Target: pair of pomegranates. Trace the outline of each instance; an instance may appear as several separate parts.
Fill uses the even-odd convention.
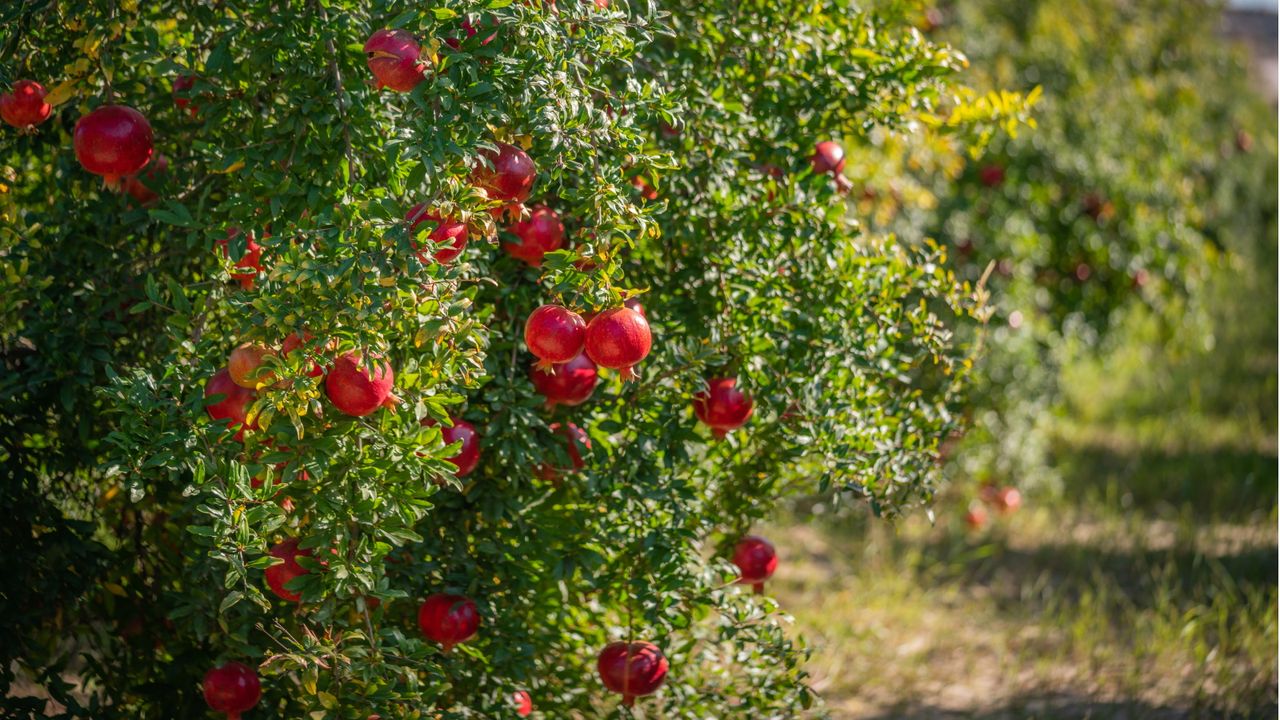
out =
[[[708,383],[708,387],[694,396],[694,411],[699,420],[710,427],[715,438],[722,439],[732,430],[742,426],[750,419],[754,409],[754,403],[752,397],[737,390],[735,378],[713,378]]]
[[[261,696],[261,686],[257,673],[251,668],[241,663],[233,661],[209,670],[204,676],[202,684],[203,694],[207,704],[215,712],[225,713],[229,720],[239,720],[241,714],[256,706]]]
[[[0,95],[0,118],[6,123],[21,130],[29,130],[42,123],[50,116],[52,106],[45,101],[47,93],[42,84],[29,80],[20,80],[14,84],[10,92]]]
[[[624,305],[596,314],[588,324],[576,313],[562,306],[544,305],[534,311],[527,320],[525,328],[525,341],[531,352],[540,359],[536,369],[546,369],[573,361],[583,352],[594,365],[619,370],[624,380],[635,378],[633,366],[642,361],[650,352],[652,340],[648,322],[642,313]]]

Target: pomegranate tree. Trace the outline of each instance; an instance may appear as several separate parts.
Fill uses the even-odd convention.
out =
[[[741,573],[737,583],[751,585],[756,595],[764,592],[764,582],[772,576],[778,564],[778,556],[773,545],[761,537],[750,535],[738,541],[734,548],[733,561]]]
[[[394,373],[389,363],[373,358],[367,364],[360,353],[347,353],[337,359],[325,378],[325,392],[329,399],[338,410],[350,416],[362,417],[371,414],[380,408],[395,405],[394,386]]]
[[[146,118],[134,108],[121,105],[105,105],[78,119],[74,130],[73,141],[76,157],[87,172],[102,176],[109,187],[117,187],[122,177],[137,173],[149,162],[154,151],[152,129]]]
[[[592,319],[587,328],[585,342],[585,351],[589,358],[599,366],[619,370],[623,380],[635,378],[634,366],[648,356],[652,341],[648,322],[642,314],[625,306],[603,311]]]
[[[456,645],[474,638],[478,632],[481,619],[478,609],[474,602],[465,596],[452,594],[433,594],[422,603],[418,612],[418,625],[424,636],[440,644],[446,654]]]
[[[43,86],[32,80],[20,80],[14,84],[10,92],[0,94],[0,119],[12,126],[21,129],[33,128],[42,123],[49,117],[52,108],[45,100],[46,92]]]
[[[738,390],[735,378],[713,378],[707,382],[707,388],[694,396],[694,408],[697,418],[711,429],[714,436],[718,439],[723,439],[728,432],[744,425],[753,414],[754,403],[751,397]]]
[[[513,225],[509,231],[519,239],[519,243],[503,242],[502,247],[507,253],[533,267],[540,267],[545,253],[560,249],[564,243],[565,232],[564,227],[555,211],[543,205],[537,205],[532,208],[528,217]]]
[[[669,666],[667,659],[657,646],[649,642],[615,642],[606,646],[598,655],[597,670],[605,686],[611,691],[622,695],[622,705],[629,707],[633,706],[636,698],[654,693],[665,681]]]
[[[251,668],[239,662],[232,661],[210,670],[205,674],[202,684],[204,698],[211,710],[226,714],[228,720],[239,720],[241,714],[256,706],[261,696],[261,685],[257,673]]]

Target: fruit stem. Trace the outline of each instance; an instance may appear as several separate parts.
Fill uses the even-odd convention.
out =
[[[624,694],[622,698],[622,705],[623,705],[629,708],[634,706],[635,702],[635,696],[627,694]]]
[[[764,584],[765,583],[762,582],[753,584],[753,589],[755,594],[760,595],[764,594]]]
[[[619,370],[620,377],[623,382],[630,382],[635,380],[638,376],[631,365],[620,369]]]
[[[728,435],[728,430],[721,428],[713,428],[712,431],[713,437],[717,440],[722,440]]]

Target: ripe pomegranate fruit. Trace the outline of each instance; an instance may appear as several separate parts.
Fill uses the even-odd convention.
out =
[[[833,141],[823,141],[816,144],[814,153],[810,158],[814,173],[821,174],[841,175],[845,167],[845,152],[841,145]]]
[[[734,546],[733,562],[740,570],[739,584],[752,584],[755,594],[763,594],[764,582],[772,576],[778,564],[778,556],[773,545],[761,537],[750,535],[743,538]]]
[[[736,378],[713,378],[708,383],[708,388],[694,395],[694,411],[699,420],[710,427],[714,436],[718,439],[723,439],[728,432],[745,424],[751,417],[754,407],[753,399],[736,388]]]
[[[649,354],[652,340],[649,325],[643,314],[625,306],[600,312],[587,326],[585,352],[597,365],[619,370],[623,381],[635,378],[633,366],[641,361]]]
[[[470,640],[477,634],[481,621],[479,612],[474,602],[465,596],[450,594],[433,594],[426,599],[419,608],[418,617],[419,628],[426,637],[441,644],[445,652],[449,652],[454,645]]]
[[[232,661],[208,671],[203,678],[203,693],[207,704],[215,712],[226,713],[228,720],[239,720],[241,713],[253,708],[259,701],[261,694],[260,681],[256,672],[251,668],[241,663]]]
[[[987,187],[992,188],[999,186],[1003,183],[1005,176],[1005,170],[1000,164],[988,164],[980,169],[979,174],[980,182]]]
[[[73,147],[78,160],[88,172],[102,176],[109,187],[117,187],[121,177],[136,173],[149,162],[153,153],[153,133],[147,119],[135,109],[120,105],[105,105],[78,119],[73,132]]]
[[[157,154],[154,161],[149,164],[143,173],[126,176],[122,181],[122,188],[141,205],[148,206],[158,200],[158,195],[142,182],[142,178],[153,180],[157,179],[168,170],[168,158],[162,154]]]
[[[547,409],[552,409],[557,405],[576,406],[585,402],[591,397],[598,381],[597,365],[583,352],[566,363],[542,369],[537,362],[531,369],[530,378],[536,390],[545,397]]]
[[[228,358],[227,369],[233,381],[239,386],[250,389],[272,386],[276,381],[276,376],[272,371],[259,372],[266,358],[275,355],[273,350],[261,344],[246,342],[236,347]]]
[[[527,691],[522,690],[512,693],[512,700],[516,707],[517,714],[521,717],[528,717],[532,712],[533,706],[531,697]]]
[[[630,183],[639,191],[641,196],[645,199],[651,201],[657,200],[659,196],[658,191],[654,188],[642,177],[638,175],[631,178]]]
[[[965,517],[965,521],[970,530],[976,531],[981,529],[988,523],[988,514],[985,508],[980,505],[973,505],[967,511]]]
[[[476,163],[471,173],[471,181],[477,186],[485,190],[491,199],[504,202],[523,202],[529,198],[537,173],[536,166],[528,154],[516,146],[505,143],[496,143],[497,150],[483,149],[479,152],[484,161]]]
[[[582,352],[586,333],[586,324],[580,315],[562,306],[546,304],[534,310],[527,319],[524,332],[525,341],[530,352],[540,359],[536,366],[546,369],[558,364],[567,363]]]
[[[637,297],[632,297],[624,301],[624,306],[636,312],[647,320],[647,316],[644,307]]]
[[[615,642],[606,646],[598,656],[597,668],[603,682],[609,690],[622,695],[622,704],[628,707],[633,706],[636,697],[652,694],[664,683],[669,667],[668,661],[657,646],[648,642]]]
[[[363,49],[368,58],[367,63],[377,82],[377,89],[388,88],[398,92],[410,92],[425,79],[424,69],[427,61],[421,58],[419,45],[410,33],[397,29],[380,29],[370,36]]]
[[[1001,514],[1009,514],[1014,512],[1020,508],[1022,504],[1022,497],[1020,492],[1017,488],[1011,487],[1005,487],[998,490],[995,494],[993,505]]]
[[[174,79],[172,86],[172,92],[174,103],[179,109],[187,109],[190,116],[195,117],[198,113],[198,107],[191,105],[191,99],[188,94],[194,86],[196,82],[196,77],[191,75],[181,75]]]
[[[286,337],[282,343],[282,351],[286,356],[291,355],[297,350],[301,349],[305,343],[309,342],[314,337],[309,333],[304,331],[301,336],[296,332],[291,333]],[[307,377],[319,377],[324,375],[324,368],[318,363],[313,363],[312,367],[307,373]]]
[[[236,279],[244,290],[250,290],[255,287],[257,275],[262,271],[261,260],[263,247],[255,242],[253,235],[249,234],[246,243],[246,251],[234,265],[235,269],[232,273],[232,277]],[[218,241],[224,257],[229,257],[229,240],[240,233],[240,228],[233,227],[228,229],[227,237]]]
[[[392,393],[394,386],[394,371],[388,363],[382,361],[371,373],[370,369],[361,365],[361,354],[349,353],[337,358],[325,381],[326,394],[337,409],[348,415],[359,417],[369,415],[381,407],[394,404],[397,400]]]
[[[12,126],[21,129],[33,128],[42,123],[49,117],[52,107],[45,101],[46,91],[39,83],[29,80],[20,80],[14,84],[10,92],[0,95],[0,119]]]
[[[571,467],[558,467],[548,464],[544,464],[539,468],[538,473],[543,480],[556,481],[565,474],[581,470],[584,466],[580,448],[590,450],[592,446],[589,435],[578,426],[572,423],[554,423],[549,426],[551,430],[565,439],[567,453],[570,459]]]
[[[206,399],[219,395],[223,398],[206,405],[206,411],[213,420],[229,420],[229,428],[237,429],[234,439],[242,442],[246,429],[257,430],[256,418],[252,424],[246,422],[249,407],[256,397],[256,393],[238,385],[233,381],[228,370],[224,368],[215,373],[206,384],[204,394]]]
[[[532,267],[540,267],[545,253],[560,249],[564,242],[565,235],[564,227],[555,211],[543,205],[532,207],[529,217],[510,227],[509,231],[520,239],[520,244],[503,242],[502,246],[509,254],[525,262]]]
[[[432,257],[436,262],[443,263],[450,262],[462,253],[468,243],[468,229],[466,224],[452,218],[443,218],[438,214],[430,211],[425,203],[419,203],[410,208],[405,220],[411,221],[410,233],[415,236],[419,227],[424,223],[431,222],[437,224],[427,238],[437,244],[434,254],[422,249],[416,239],[410,239],[422,264],[430,264]]]
[[[287,588],[286,584],[293,579],[309,574],[308,570],[301,566],[297,561],[298,556],[311,556],[311,551],[298,548],[299,541],[295,539],[288,539],[273,546],[269,552],[271,556],[282,559],[283,562],[267,567],[264,572],[267,583],[272,592],[282,599],[291,602],[299,602],[301,598],[300,594]]]
[[[452,426],[441,428],[441,436],[446,445],[450,445],[456,442],[461,442],[461,446],[456,455],[446,459],[458,468],[454,475],[459,478],[464,477],[472,472],[478,464],[480,457],[480,437],[478,432],[472,424],[458,417],[451,416]],[[425,426],[432,426],[436,424],[436,420],[429,418],[424,418],[421,424]]]

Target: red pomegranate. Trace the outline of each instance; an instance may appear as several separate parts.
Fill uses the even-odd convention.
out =
[[[531,697],[527,691],[522,690],[512,693],[512,700],[516,707],[517,714],[521,717],[528,717],[532,712],[533,706]]]
[[[232,661],[208,671],[203,678],[203,693],[207,704],[215,712],[226,713],[228,720],[239,720],[241,713],[253,708],[259,701],[261,694],[260,681],[256,672],[251,668],[241,663]]]
[[[122,188],[141,205],[148,206],[158,200],[158,195],[142,182],[143,178],[150,180],[156,180],[168,170],[168,158],[162,154],[156,154],[154,162],[149,163],[142,173],[126,176],[122,181]]]
[[[527,319],[524,332],[525,342],[531,353],[539,358],[537,366],[544,369],[568,362],[582,352],[586,333],[586,324],[580,315],[562,306],[546,304],[535,309]]]
[[[386,87],[398,92],[410,92],[420,83],[425,80],[424,69],[427,61],[420,58],[420,49],[418,43],[410,33],[397,29],[382,29],[373,33],[367,41],[363,49],[368,58],[367,63],[377,81],[377,89]]]
[[[565,439],[567,453],[570,459],[571,467],[558,467],[548,464],[544,464],[539,468],[538,473],[543,480],[556,481],[565,474],[581,470],[584,466],[581,449],[591,450],[592,445],[589,435],[578,426],[572,423],[554,423],[549,426],[551,430]]]
[[[172,92],[175,105],[180,109],[187,109],[191,117],[195,117],[198,113],[198,108],[190,104],[191,100],[189,92],[194,86],[196,82],[196,77],[191,75],[182,75],[174,79],[172,86]]]
[[[282,343],[282,351],[287,356],[302,348],[304,344],[313,339],[313,336],[309,333],[304,331],[301,336],[296,332],[291,333],[286,337]],[[307,373],[307,377],[319,377],[324,375],[324,368],[318,363],[313,363],[312,367]]]
[[[1003,183],[1005,176],[1005,170],[1000,164],[988,164],[981,168],[979,172],[979,178],[981,183],[986,187],[993,188],[998,186]]]
[[[433,594],[426,599],[419,608],[418,617],[419,628],[426,637],[441,644],[445,652],[449,652],[454,645],[468,641],[477,634],[481,621],[479,612],[474,602],[465,596],[449,594]]]
[[[505,143],[496,143],[497,150],[483,149],[479,152],[484,161],[476,163],[471,173],[471,181],[477,186],[485,190],[491,199],[504,202],[523,202],[529,198],[537,173],[536,166],[528,154],[516,146]]]
[[[257,430],[256,418],[252,424],[246,424],[248,408],[256,397],[256,393],[238,385],[233,381],[228,370],[224,368],[213,375],[205,386],[204,395],[207,400],[215,396],[222,396],[222,399],[206,404],[206,410],[213,420],[229,420],[229,427],[237,429],[234,439],[238,441],[243,440],[245,430]]]
[[[389,363],[381,362],[372,371],[361,364],[362,356],[358,353],[349,353],[337,358],[325,381],[326,394],[337,409],[345,414],[358,417],[369,415],[381,407],[394,404],[397,400],[392,393],[394,386],[394,372]]]
[[[987,524],[988,520],[988,514],[985,508],[980,505],[973,505],[968,510],[965,516],[965,521],[970,530],[979,530]]]
[[[740,571],[739,584],[751,584],[756,595],[763,593],[765,581],[773,575],[778,563],[778,556],[773,545],[761,537],[750,535],[743,538],[735,545],[733,561]]]
[[[638,298],[632,297],[624,301],[624,306],[634,311],[647,319],[647,315],[643,306]]]
[[[841,145],[833,141],[818,142],[815,148],[815,153],[809,158],[815,173],[838,175],[842,173],[845,167],[845,152]]]
[[[416,239],[411,240],[419,259],[425,266],[433,260],[440,263],[450,262],[462,253],[468,243],[468,229],[466,224],[452,218],[443,218],[438,214],[429,210],[427,204],[419,203],[410,208],[405,219],[411,222],[410,233],[416,236],[418,228],[426,222],[436,223],[428,238],[437,245],[433,254],[421,249]]]
[[[466,40],[474,37],[479,31],[475,24],[468,18],[464,18],[461,23],[461,27],[465,33]],[[461,47],[462,41],[457,38],[451,37],[444,40],[445,44],[456,51]],[[481,47],[487,45],[497,37],[496,31],[480,42]],[[497,18],[490,16],[486,24],[496,28],[499,24]]]
[[[632,177],[630,181],[633,186],[638,190],[643,198],[650,201],[657,200],[659,196],[658,191],[654,188],[642,177],[638,175]]]
[[[694,411],[699,420],[710,427],[714,436],[718,439],[724,438],[728,432],[745,424],[753,413],[754,403],[751,397],[736,389],[736,378],[713,378],[708,383],[708,388],[694,395]]]
[[[669,668],[668,661],[657,646],[648,642],[614,642],[604,648],[598,658],[597,669],[606,687],[611,691],[622,694],[622,704],[628,707],[633,706],[636,697],[652,694],[663,684]]]
[[[1017,488],[1011,487],[1005,487],[996,492],[993,506],[1002,514],[1009,514],[1014,512],[1020,508],[1022,504],[1022,497],[1020,492]]]
[[[242,387],[250,389],[256,389],[260,386],[265,387],[272,385],[276,382],[276,376],[272,371],[259,372],[267,357],[274,356],[274,351],[262,344],[246,342],[238,346],[233,350],[228,359],[227,369],[234,383]]]
[[[282,599],[291,602],[299,602],[301,598],[300,594],[287,588],[286,584],[296,578],[309,574],[308,570],[301,566],[297,561],[298,556],[311,557],[311,551],[298,548],[299,541],[295,539],[288,539],[273,546],[268,553],[272,556],[280,559],[284,562],[267,567],[264,572],[267,583],[272,592]]]
[[[107,105],[99,108],[80,118],[75,125],[73,136],[73,146],[77,158],[84,168],[91,173],[103,176],[108,186],[116,187],[121,177],[136,173],[148,163],[153,153],[153,133],[147,119],[135,109],[120,105]]]
[[[652,341],[649,325],[643,314],[625,306],[603,311],[592,319],[587,328],[585,344],[585,352],[597,365],[619,370],[624,381],[635,378],[633,366],[643,360],[649,353]]]
[[[542,370],[537,363],[531,368],[530,377],[536,390],[546,398],[546,408],[551,409],[557,405],[576,406],[586,402],[592,395],[598,380],[597,365],[583,352],[566,363]]]
[[[246,252],[236,261],[232,275],[240,284],[243,290],[250,290],[254,288],[258,274],[262,271],[261,259],[263,248],[254,239],[253,235],[249,234],[246,243]],[[218,241],[224,257],[229,257],[229,240],[240,233],[240,228],[230,227],[227,233],[227,237]]]
[[[532,207],[529,217],[510,227],[509,231],[520,239],[520,244],[503,242],[502,246],[508,253],[534,267],[540,267],[545,253],[560,249],[564,242],[564,227],[555,211],[543,205]]]
[[[441,432],[442,439],[446,445],[451,445],[456,442],[461,442],[461,446],[456,455],[446,459],[458,468],[454,475],[459,478],[464,477],[472,472],[478,464],[480,457],[480,437],[475,427],[467,421],[455,416],[451,416],[452,427],[442,427]],[[424,418],[421,424],[425,426],[432,426],[438,423],[432,418]]]
[[[52,108],[45,100],[46,92],[43,86],[32,80],[20,80],[14,84],[10,92],[0,95],[0,119],[12,126],[21,129],[32,128],[44,122],[50,115]]]

